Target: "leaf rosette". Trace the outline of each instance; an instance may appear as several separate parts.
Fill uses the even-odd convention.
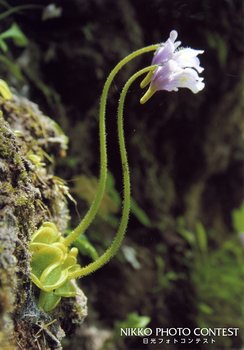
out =
[[[70,249],[64,245],[64,238],[54,223],[44,222],[42,226],[33,234],[30,244],[30,250],[32,254],[31,267],[31,277],[32,281],[41,291],[39,302],[39,306],[43,308],[45,311],[49,311],[56,307],[62,297],[74,297],[77,293],[77,289],[72,279],[73,273],[80,269],[80,265],[77,262],[78,249],[74,247]]]

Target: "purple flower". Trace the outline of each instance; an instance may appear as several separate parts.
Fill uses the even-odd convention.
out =
[[[179,41],[175,43],[175,41],[178,35],[176,31],[174,30],[172,31],[171,31],[169,39],[163,44],[159,47],[159,48],[155,53],[152,62],[153,66],[155,64],[161,64],[166,63],[169,59],[173,58],[173,56],[174,52],[181,43],[180,41]]]
[[[205,85],[203,82],[203,78],[199,77],[198,73],[202,73],[203,69],[200,65],[200,62],[197,56],[203,53],[203,50],[196,50],[189,48],[178,48],[182,42],[175,42],[178,35],[176,30],[171,31],[169,39],[163,44],[159,48],[155,53],[152,61],[152,65],[159,65],[154,71],[149,72],[141,83],[141,88],[145,87],[150,83],[149,88],[140,101],[143,105],[156,91],[162,90],[171,91],[178,91],[178,88],[189,88],[193,93],[197,93],[203,89]]]

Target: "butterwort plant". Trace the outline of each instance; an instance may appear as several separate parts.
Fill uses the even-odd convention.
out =
[[[204,88],[203,78],[198,75],[203,71],[198,56],[204,51],[181,47],[181,42],[177,41],[177,32],[172,30],[166,42],[145,47],[133,52],[119,62],[110,73],[105,83],[100,100],[99,117],[100,163],[100,173],[97,191],[94,199],[89,209],[77,227],[69,235],[62,234],[53,222],[44,222],[38,230],[33,233],[30,244],[30,249],[32,254],[31,265],[31,280],[40,289],[39,300],[39,305],[43,310],[48,312],[55,308],[63,297],[74,297],[77,293],[76,279],[89,275],[103,266],[116,254],[123,240],[127,227],[130,209],[130,179],[123,125],[124,106],[127,93],[132,83],[140,77],[144,77],[140,85],[143,89],[148,87],[139,103],[144,104],[159,90],[170,91],[176,91],[180,88],[187,88],[196,94]],[[117,118],[118,138],[123,176],[123,202],[121,219],[118,230],[112,243],[103,254],[94,261],[85,266],[81,266],[77,261],[78,250],[71,244],[85,232],[96,216],[105,191],[108,167],[106,136],[106,109],[109,90],[114,78],[121,68],[135,58],[149,52],[154,52],[152,63],[131,76],[122,89],[118,103]]]

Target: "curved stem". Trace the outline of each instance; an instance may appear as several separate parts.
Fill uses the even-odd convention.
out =
[[[75,240],[79,237],[79,235],[85,231],[93,220],[99,208],[102,199],[104,194],[106,184],[107,174],[107,154],[106,135],[105,116],[107,100],[108,92],[112,82],[114,78],[121,68],[131,60],[136,57],[140,55],[151,51],[155,51],[159,46],[159,44],[155,44],[135,51],[129,55],[119,62],[111,72],[108,77],[105,83],[102,94],[100,102],[99,117],[99,127],[100,149],[100,174],[98,186],[96,195],[88,211],[85,216],[76,228],[65,238],[64,243],[67,246],[71,244]]]
[[[44,7],[40,5],[28,4],[30,5],[21,5],[13,7],[9,7],[8,10],[7,10],[1,14],[0,15],[0,20],[1,20],[13,14],[22,10],[32,10],[36,8],[39,9],[43,9]]]
[[[95,271],[101,267],[109,261],[117,252],[123,240],[127,226],[129,217],[130,207],[130,180],[129,169],[125,144],[123,122],[123,115],[125,98],[127,94],[129,88],[134,81],[140,76],[154,69],[158,66],[154,65],[142,69],[136,73],[128,80],[123,89],[121,93],[118,108],[118,127],[119,147],[120,151],[123,174],[123,203],[122,216],[119,228],[117,233],[111,245],[96,261],[91,263],[77,271],[72,275],[72,278],[76,278],[84,276],[89,274]]]

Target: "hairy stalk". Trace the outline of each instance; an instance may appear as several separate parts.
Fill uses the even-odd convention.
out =
[[[117,233],[110,247],[95,261],[75,272],[72,278],[78,278],[92,273],[101,267],[109,261],[117,252],[123,240],[127,226],[129,217],[130,207],[130,179],[126,148],[125,143],[123,123],[123,118],[124,104],[126,96],[131,85],[138,77],[150,71],[154,70],[158,66],[154,65],[142,69],[136,73],[128,80],[123,89],[121,93],[118,108],[118,130],[119,146],[122,166],[123,176],[123,203],[122,216],[119,228]]]
[[[106,184],[107,174],[107,156],[106,133],[105,116],[108,93],[109,89],[114,78],[121,68],[131,60],[140,55],[151,51],[155,51],[159,46],[159,44],[148,46],[133,52],[118,63],[109,75],[105,83],[101,97],[100,103],[99,116],[99,127],[100,149],[100,174],[98,186],[96,195],[88,211],[85,216],[76,228],[65,238],[64,243],[67,246],[71,244],[75,240],[79,237],[79,235],[85,231],[91,223],[95,217],[97,213],[104,194]]]

